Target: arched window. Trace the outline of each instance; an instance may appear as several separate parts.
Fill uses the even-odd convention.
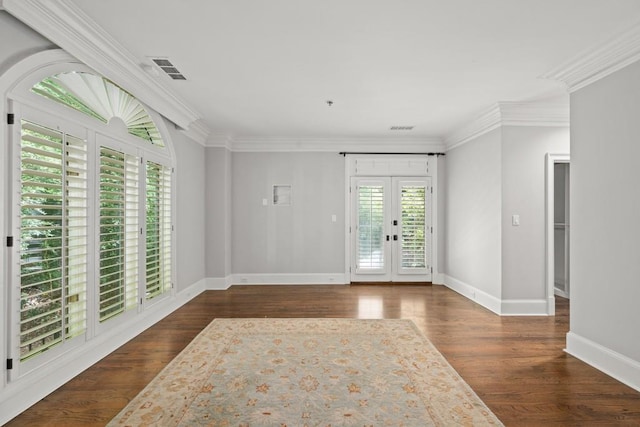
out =
[[[19,337],[11,346],[10,355],[14,362],[12,377],[18,377],[86,341],[121,322],[135,321],[135,317],[150,305],[171,294],[173,271],[172,237],[173,185],[173,157],[170,142],[161,118],[132,95],[111,81],[95,74],[82,65],[68,61],[59,61],[33,70],[23,77],[8,93],[8,106],[13,118],[10,128],[12,156],[9,160],[13,173],[9,187],[17,200],[10,220],[15,238],[11,291],[11,308],[10,336]]]
[[[34,85],[31,90],[35,93],[79,111],[104,123],[108,123],[112,118],[117,117],[123,121],[129,133],[159,146],[164,146],[160,133],[143,105],[133,96],[112,82],[102,77],[85,72],[71,71],[49,76]]]

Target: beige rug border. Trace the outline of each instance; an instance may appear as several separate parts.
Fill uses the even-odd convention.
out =
[[[504,426],[500,421],[479,397],[471,387],[460,375],[411,319],[365,319],[343,318],[215,318],[193,338],[191,342],[162,369],[106,426],[134,425],[127,423],[127,419],[139,409],[144,409],[143,404],[171,371],[179,366],[184,374],[199,379],[181,389],[176,395],[175,400],[181,400],[184,404],[176,405],[162,425],[178,425],[182,417],[174,418],[174,414],[179,413],[183,415],[201,389],[201,383],[209,378],[196,375],[203,366],[184,364],[198,347],[202,347],[208,341],[219,348],[218,355],[228,346],[215,342],[216,339],[225,336],[225,333],[211,333],[210,330],[219,327],[229,329],[229,324],[241,324],[249,322],[262,323],[268,323],[282,327],[286,324],[298,326],[298,332],[310,332],[302,325],[313,323],[332,323],[336,322],[355,323],[368,323],[403,324],[411,329],[421,340],[423,345],[438,356],[441,362],[445,365],[453,383],[462,388],[468,398],[476,401],[474,406],[479,406],[486,418],[487,425]]]

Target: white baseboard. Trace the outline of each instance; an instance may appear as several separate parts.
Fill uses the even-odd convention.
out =
[[[556,312],[555,307],[555,296],[551,295],[553,296],[548,297],[547,300],[547,315],[551,316],[555,316]]]
[[[448,275],[445,275],[444,281],[444,285],[465,297],[479,304],[497,314],[501,314],[502,305],[502,301],[499,299],[462,281]]]
[[[284,284],[299,285],[322,284],[344,284],[349,283],[344,273],[302,273],[298,274],[236,274],[232,275],[232,284],[260,285],[271,284]]]
[[[42,367],[25,375],[18,379],[7,384],[0,392],[0,425],[4,424],[49,394],[68,381],[165,317],[173,312],[205,290],[205,279],[193,284],[173,297],[164,300],[154,305],[131,321],[120,325],[89,340],[73,351],[65,354]]]
[[[437,285],[444,285],[445,283],[445,274],[443,273],[435,273],[432,278],[432,284]]]
[[[629,358],[597,343],[572,332],[567,333],[566,347],[565,351],[569,354],[579,359],[634,389],[640,392],[640,362]]]
[[[503,316],[546,316],[552,314],[548,312],[549,302],[545,299],[505,300],[497,298],[473,286],[451,276],[445,274],[444,281],[444,285],[465,297],[479,304],[497,314]]]
[[[233,283],[232,276],[228,276],[223,278],[209,278],[205,279],[206,281],[206,290],[227,290]]]
[[[532,300],[526,299],[528,300],[502,300],[501,305],[501,310],[500,314],[506,316],[545,316],[549,315],[548,310],[548,303],[546,299]]]

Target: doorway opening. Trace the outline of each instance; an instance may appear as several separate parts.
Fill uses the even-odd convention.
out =
[[[570,293],[570,159],[569,154],[547,154],[546,160],[546,279],[548,304],[547,309],[549,315],[555,315],[555,295],[569,299]]]

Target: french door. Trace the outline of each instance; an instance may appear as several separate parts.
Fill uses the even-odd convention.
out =
[[[390,281],[395,282],[432,281],[431,256],[432,235],[431,218],[431,180],[427,177],[351,177],[351,237],[352,241],[351,270],[351,282],[359,282]]]

